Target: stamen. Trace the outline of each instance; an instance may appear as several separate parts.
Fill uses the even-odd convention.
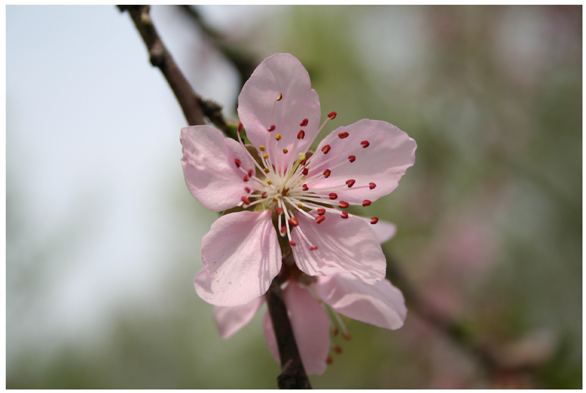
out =
[[[349,133],[347,132],[341,132],[343,133],[339,133],[338,136],[341,139],[343,139],[349,136]]]
[[[330,199],[333,200],[337,199],[337,197],[338,197],[336,193],[330,193],[329,196]]]
[[[274,131],[276,127],[274,126],[276,125],[272,125],[266,129],[270,132]]]
[[[288,149],[284,148],[283,151],[284,154],[287,154],[288,153]]]
[[[351,338],[351,337],[349,333],[347,332],[345,332],[341,335],[345,338],[343,339],[350,340]]]
[[[364,200],[362,204],[363,206],[364,207],[369,206],[371,205],[371,201],[369,200]]]
[[[244,183],[245,182],[249,181],[249,177],[248,174],[245,174],[243,178]]]
[[[363,148],[367,148],[369,146],[369,142],[365,140],[366,141],[362,141],[361,144]]]
[[[241,165],[241,161],[237,158],[235,158],[235,164],[238,169]]]
[[[268,159],[269,156],[268,153],[265,153],[263,156],[263,158]]]
[[[355,161],[356,160],[356,156],[352,155],[351,154],[348,158],[350,162],[351,163]]]
[[[268,168],[264,168],[263,170],[267,175],[270,171],[270,169]]]
[[[326,210],[327,209],[320,208],[318,209],[317,210],[318,215],[323,216],[325,214]]]
[[[346,211],[342,211],[341,214],[341,218],[346,219],[350,216],[348,214]]]
[[[377,217],[372,217],[371,219],[371,223],[372,225],[376,224],[379,220]]]
[[[281,135],[279,134],[278,133],[275,137],[276,140],[279,141],[281,140]]]
[[[304,119],[300,124],[301,127],[307,126],[308,122],[308,119]]]
[[[265,146],[262,145],[258,148],[263,152],[266,150]]]
[[[311,249],[309,250],[314,251],[318,249],[317,245],[314,245],[309,248]]]
[[[339,332],[339,328],[337,327],[333,327],[333,331],[332,332],[333,336],[337,336],[337,335]]]
[[[328,114],[328,118],[332,119],[331,120],[335,119],[335,118],[337,115],[337,113],[333,111],[334,112],[332,112]]]
[[[322,152],[325,154],[326,154],[331,150],[331,146],[330,145],[326,145],[322,148]]]
[[[348,188],[350,188],[355,184],[355,180],[353,179],[348,180],[346,182],[346,186],[347,184]]]
[[[345,208],[349,207],[349,203],[345,201],[340,201],[339,204],[339,208]]]
[[[251,190],[249,187],[245,187],[244,189],[246,193],[250,194]]]
[[[326,359],[326,363],[328,364],[332,364],[333,363],[333,359],[329,354]]]
[[[302,203],[298,203],[297,206],[297,207],[301,209],[302,207],[303,209],[303,204]]]
[[[296,243],[295,242],[291,240],[292,241],[289,241],[290,246],[296,246]]]
[[[240,121],[237,129],[237,131],[240,133],[243,129],[243,125]]]
[[[282,95],[280,92],[276,99],[276,101],[280,101],[282,99]]]
[[[267,182],[267,184],[271,185],[274,183],[269,179],[265,182]]]
[[[254,170],[253,169],[249,169],[248,172],[249,177],[252,177],[254,173]]]
[[[369,185],[369,187],[371,190],[375,188],[376,186],[376,184],[372,182],[370,182]]]
[[[315,222],[316,220],[317,224],[319,224],[325,220],[326,218],[326,217],[322,215],[317,215],[319,216],[315,217]]]
[[[335,352],[339,354],[343,353],[342,352],[342,348],[341,347],[336,345],[333,349],[334,351]]]
[[[240,199],[245,203],[243,204],[250,205],[250,201],[248,197],[244,196]]]
[[[263,199],[266,199],[268,196],[267,192],[263,192],[261,195],[262,200]]]
[[[279,215],[283,213],[284,209],[280,207],[277,207],[275,210],[275,212]]]
[[[297,136],[297,139],[303,139],[305,135],[305,132],[302,130],[300,130]]]
[[[276,195],[274,198],[273,196],[273,200],[276,204],[279,200],[279,199]]]
[[[288,220],[289,222],[292,226],[297,227],[299,224],[298,220],[294,217],[292,217]]]
[[[287,231],[287,230],[286,226],[282,226],[280,229],[281,236],[285,236],[284,235]]]
[[[302,190],[304,191],[308,191],[308,186],[306,184],[302,184]]]
[[[303,175],[307,176],[308,174],[308,168],[307,167],[302,170]]]
[[[326,169],[323,173],[324,177],[327,178],[330,176],[331,172],[329,169]]]

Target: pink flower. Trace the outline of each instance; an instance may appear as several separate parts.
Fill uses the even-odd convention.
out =
[[[310,277],[301,273],[289,282],[283,293],[293,331],[303,364],[307,374],[322,374],[326,368],[330,351],[332,347],[330,339],[331,322],[324,303],[329,306],[338,326],[333,328],[333,334],[337,336],[338,328],[342,329],[344,338],[350,338],[345,326],[338,313],[354,319],[388,329],[398,329],[403,325],[407,311],[402,293],[386,279],[379,281],[372,285],[366,283],[346,273],[329,276]],[[227,339],[248,323],[254,316],[265,300],[263,295],[246,304],[232,307],[214,307],[215,321],[222,338]],[[264,314],[263,329],[270,353],[280,363],[277,344],[269,313]],[[396,227],[392,224],[381,221],[376,234],[381,244],[395,235]],[[340,346],[333,346],[334,351],[339,350]]]
[[[311,276],[324,276],[345,272],[371,285],[385,277],[386,262],[371,225],[379,221],[376,217],[367,222],[342,210],[351,205],[367,206],[396,188],[401,177],[414,162],[415,141],[397,127],[382,121],[362,120],[349,126],[339,128],[323,139],[312,156],[308,150],[319,132],[336,115],[333,111],[319,127],[321,113],[318,95],[311,87],[308,73],[297,59],[289,54],[276,54],[262,61],[246,83],[239,97],[238,112],[248,138],[256,148],[259,157],[257,162],[242,143],[224,137],[217,129],[207,126],[184,127],[181,132],[183,151],[182,165],[188,189],[198,201],[211,210],[222,211],[238,206],[251,210],[222,215],[212,226],[202,243],[203,270],[196,275],[194,282],[198,295],[207,302],[220,306],[232,306],[245,304],[264,294],[281,267],[281,249],[278,236],[287,237],[299,270]],[[274,229],[273,219],[278,229]]]

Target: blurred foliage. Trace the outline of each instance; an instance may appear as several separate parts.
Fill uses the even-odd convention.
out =
[[[354,339],[341,343],[343,350],[323,376],[311,376],[314,388],[465,388],[513,386],[551,388],[580,388],[582,383],[582,133],[582,9],[578,6],[279,6],[247,31],[226,31],[235,44],[256,54],[258,61],[276,52],[291,52],[306,66],[321,100],[322,112],[337,111],[338,116],[325,131],[366,118],[385,120],[408,132],[418,143],[416,165],[408,170],[398,189],[372,206],[371,214],[398,224],[398,236],[383,247],[395,258],[427,302],[459,322],[473,338],[511,363],[511,374],[488,375],[477,361],[411,311],[403,329],[388,331],[354,321],[348,325]],[[161,179],[161,184],[173,184],[167,215],[183,234],[179,240],[169,235],[164,261],[170,266],[161,280],[166,296],[155,303],[117,311],[113,328],[94,343],[71,342],[39,360],[39,348],[24,346],[12,352],[7,371],[7,388],[275,388],[279,367],[270,356],[262,336],[261,313],[248,326],[227,341],[220,340],[213,325],[212,308],[196,297],[189,279],[197,270],[198,248],[186,238],[202,236],[191,228],[199,221],[205,229],[214,218],[188,194],[181,178]],[[26,231],[17,232],[8,215],[8,280],[13,279],[11,254]],[[33,289],[9,287],[8,302],[19,292]],[[8,313],[9,325],[19,316]]]

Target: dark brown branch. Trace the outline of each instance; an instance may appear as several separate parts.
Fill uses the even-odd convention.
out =
[[[280,279],[278,275],[272,282],[270,287],[265,296],[267,303],[269,312],[273,325],[278,346],[282,369],[280,374],[277,379],[279,388],[283,389],[296,388],[311,388],[311,386],[299,354],[292,328],[284,301],[282,291],[280,287]]]
[[[186,78],[177,65],[161,40],[149,14],[150,7],[147,5],[118,5],[121,12],[128,11],[148,50],[151,64],[161,70],[174,93],[180,105],[187,120],[190,125],[204,125],[206,117],[217,127],[227,135],[231,137],[233,133],[227,125],[221,113],[221,106],[210,101],[204,100],[195,92]]]

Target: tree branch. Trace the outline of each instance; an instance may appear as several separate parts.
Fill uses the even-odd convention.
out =
[[[181,107],[189,125],[206,125],[205,118],[206,116],[215,126],[221,130],[228,136],[234,137],[234,133],[227,125],[221,113],[221,106],[211,101],[202,99],[193,89],[184,75],[175,62],[160,38],[151,18],[149,14],[150,6],[146,5],[117,5],[121,12],[128,11],[148,50],[151,64],[160,69],[174,93]]]
[[[273,324],[281,361],[281,373],[277,379],[279,388],[283,389],[298,388],[304,388],[309,389],[311,386],[300,357],[298,349],[290,322],[280,286],[280,278],[278,274],[272,282],[270,287],[265,296],[270,316]]]
[[[143,5],[133,5],[129,6],[119,5],[120,12],[128,11],[141,35],[149,51],[151,64],[161,70],[179,102],[185,116],[190,125],[204,125],[206,117],[227,135],[234,137],[234,131],[228,127],[221,113],[221,106],[211,101],[202,99],[193,89],[162,42],[149,15],[149,6]],[[280,280],[278,275],[273,281],[265,296],[268,306],[275,333],[281,361],[282,372],[277,379],[279,388],[311,388],[310,384],[300,357],[280,285]]]

